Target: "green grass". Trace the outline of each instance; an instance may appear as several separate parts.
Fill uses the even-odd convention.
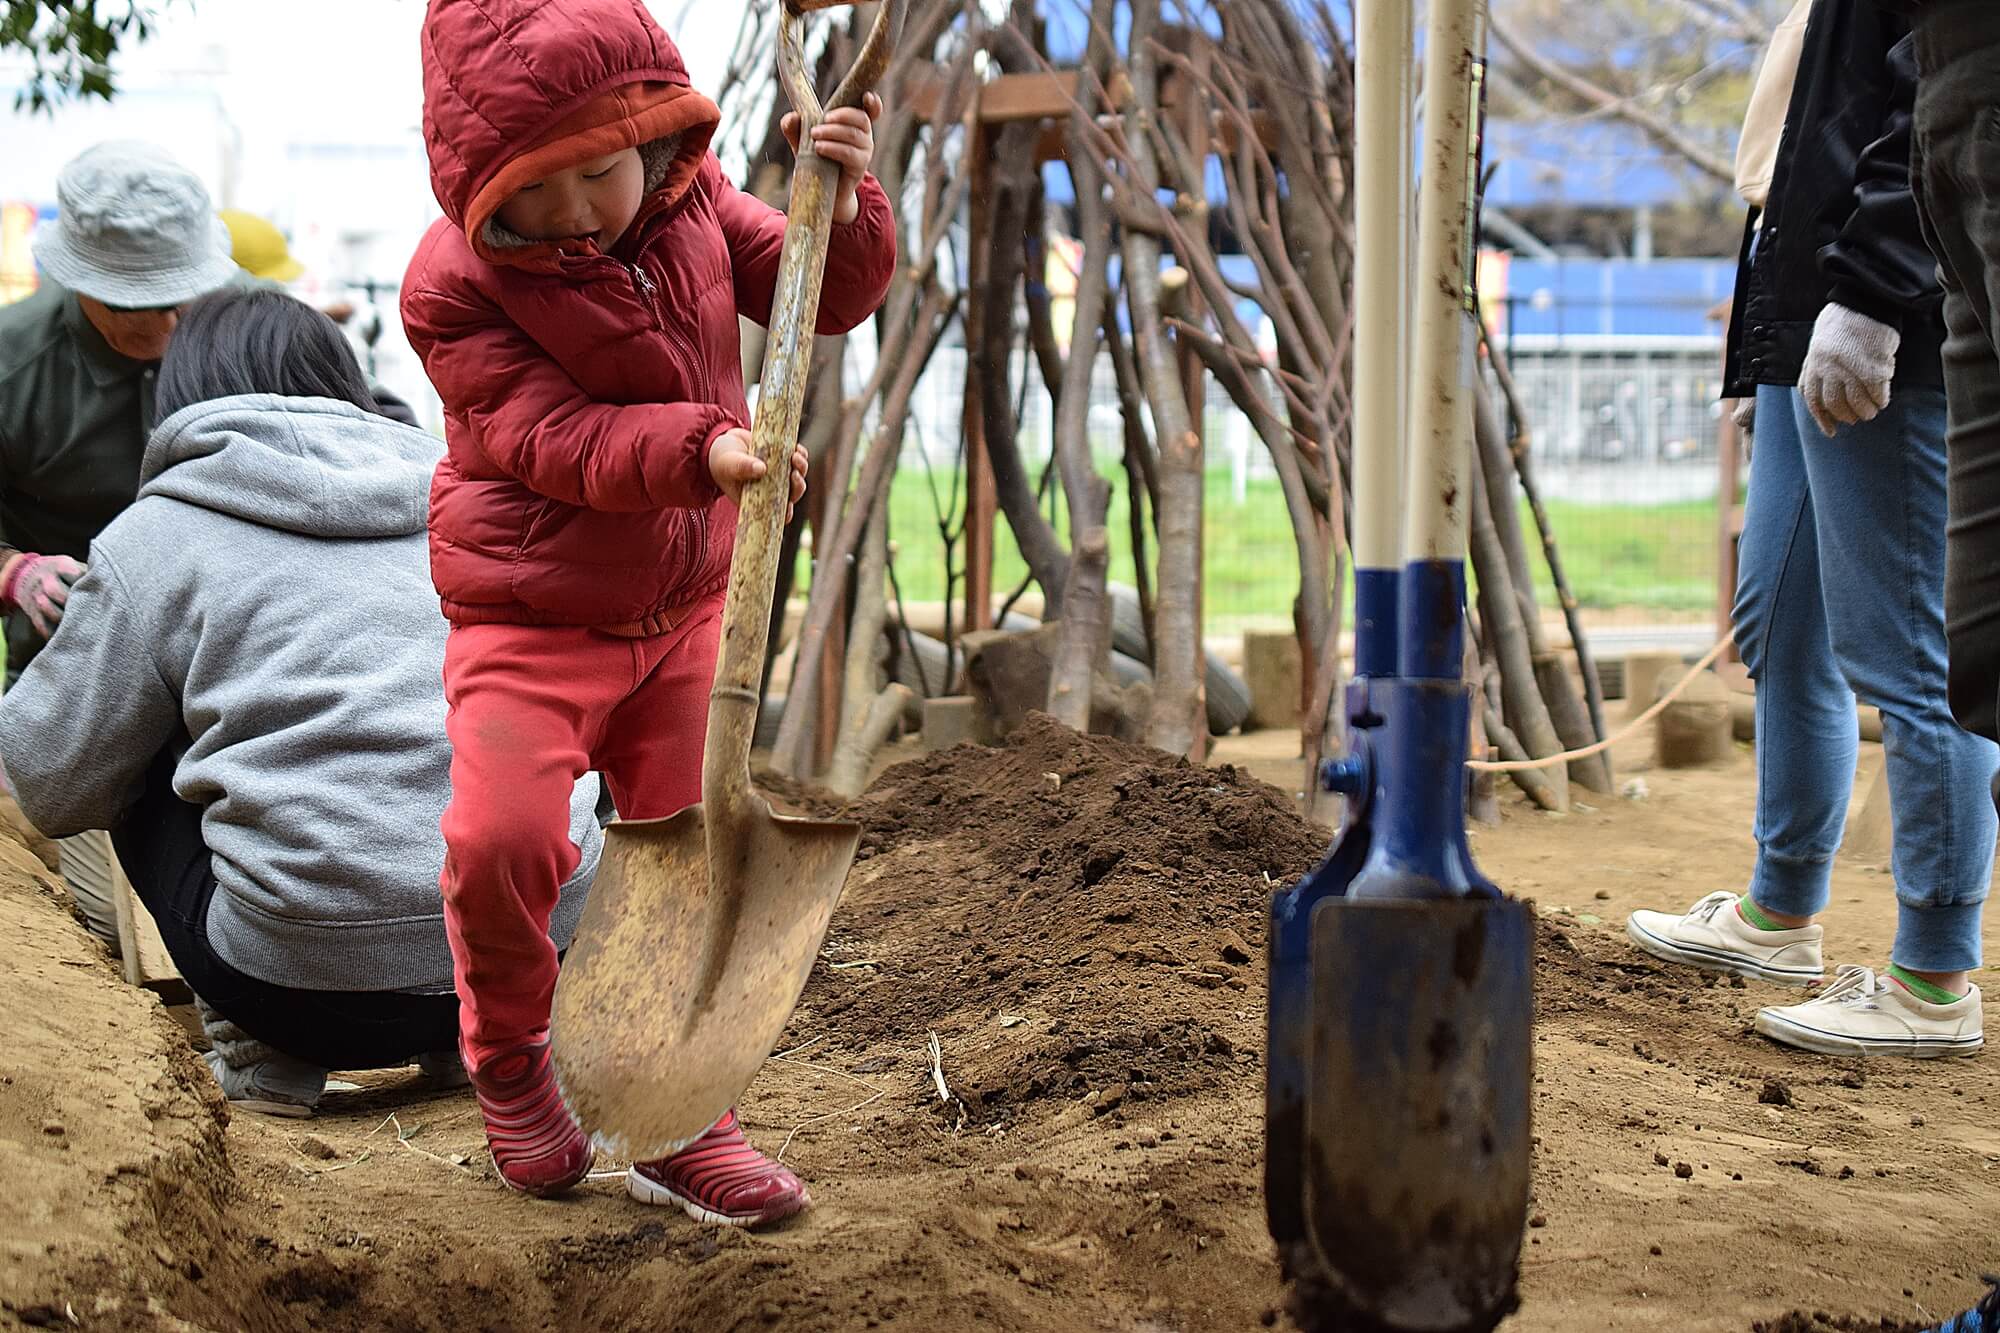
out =
[[[1548,508],[1571,585],[1584,607],[1682,612],[1707,609],[1714,601],[1716,505],[1711,501],[1663,505],[1605,506],[1552,502]],[[1289,625],[1298,579],[1292,534],[1277,481],[1251,478],[1242,503],[1236,501],[1227,469],[1210,470],[1205,519],[1205,618],[1210,629],[1225,631],[1253,625]],[[936,602],[946,594],[942,546],[924,470],[906,466],[898,470],[891,492],[891,536],[896,545],[895,568],[905,599]],[[1111,502],[1112,580],[1130,584],[1133,578],[1126,491],[1121,474]],[[995,534],[994,585],[999,596],[1012,591],[1025,578],[1026,569],[1003,518]],[[1522,515],[1538,577],[1538,597],[1551,610],[1555,605],[1525,504]],[[941,491],[955,481],[951,473],[940,471],[933,478]],[[962,570],[964,555],[962,538],[952,557]],[[1057,504],[1056,525],[1060,533],[1068,526]],[[1158,558],[1149,533],[1148,556]],[[953,586],[953,597],[962,596],[962,583]]]
[[[1580,604],[1592,608],[1633,607],[1675,611],[1706,610],[1715,605],[1718,506],[1711,500],[1647,506],[1611,506],[1550,502],[1547,507],[1567,576]],[[1538,582],[1538,594],[1546,603],[1552,596],[1545,574]],[[1525,523],[1532,524],[1523,505]]]

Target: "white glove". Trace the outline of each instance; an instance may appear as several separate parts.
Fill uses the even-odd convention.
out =
[[[1818,316],[1800,374],[1799,387],[1811,415],[1826,436],[1834,436],[1838,425],[1869,421],[1889,404],[1900,334],[1896,329],[1844,306],[1829,303]]]
[[[1732,412],[1732,419],[1739,432],[1747,434],[1753,430],[1756,407],[1755,393],[1736,400]]]

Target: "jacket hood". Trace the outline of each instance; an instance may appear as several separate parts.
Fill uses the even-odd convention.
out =
[[[479,257],[495,263],[534,264],[595,252],[589,242],[533,243],[499,232],[493,215],[519,188],[561,169],[632,146],[646,155],[648,197],[632,227],[677,201],[693,181],[721,116],[714,103],[692,89],[679,51],[638,0],[430,0],[423,31],[424,131],[435,197]]]
[[[150,438],[141,467],[138,497],[163,496],[266,527],[324,538],[375,539],[411,535],[425,530],[430,482],[444,445],[433,436],[338,400],[245,394],[194,404],[162,422]]]

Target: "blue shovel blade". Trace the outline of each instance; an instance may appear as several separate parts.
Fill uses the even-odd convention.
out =
[[[1531,1173],[1532,918],[1521,902],[1468,899],[1423,902],[1342,898],[1323,902],[1311,920],[1313,1027],[1305,1127],[1304,1207],[1317,1281],[1309,1297],[1335,1316],[1323,1326],[1415,1333],[1485,1333],[1513,1309]]]

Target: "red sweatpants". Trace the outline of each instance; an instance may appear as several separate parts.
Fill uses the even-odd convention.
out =
[[[452,796],[441,823],[447,851],[441,888],[459,998],[462,1048],[470,1065],[546,1033],[558,967],[557,952],[547,933],[560,887],[575,871],[581,855],[570,839],[569,806],[574,784],[588,770],[603,772],[622,818],[663,818],[700,801],[707,704],[718,647],[722,599],[719,595],[690,609],[687,619],[661,635],[632,639],[585,628],[485,624],[453,627],[448,637],[444,674],[452,757]]]

